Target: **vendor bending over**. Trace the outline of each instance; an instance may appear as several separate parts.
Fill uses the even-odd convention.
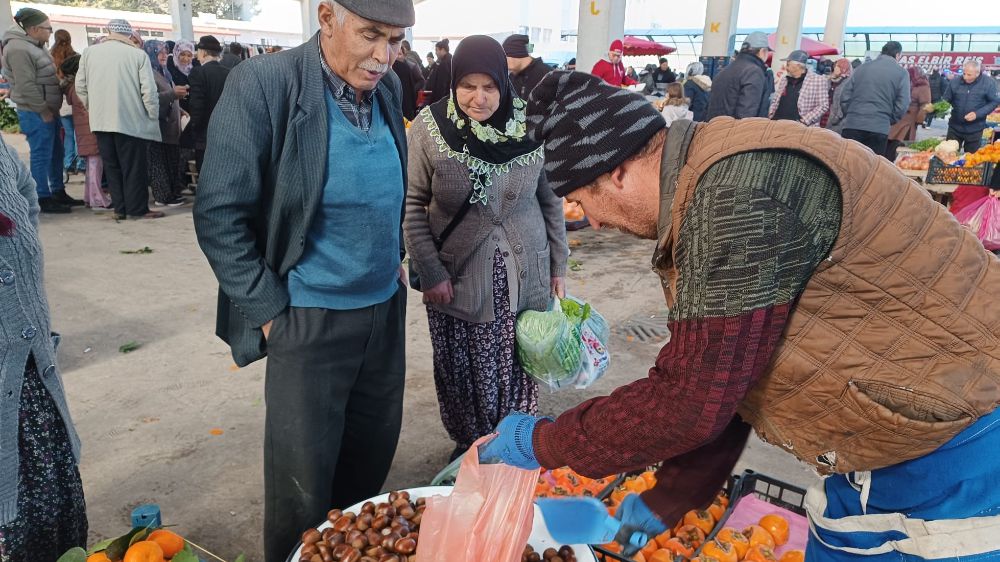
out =
[[[719,117],[704,125],[680,120],[668,129],[650,102],[584,73],[552,72],[533,90],[527,114],[532,137],[545,145],[546,175],[556,194],[581,203],[594,226],[605,225],[658,241],[653,261],[669,305],[671,337],[646,377],[574,408],[553,421],[513,413],[498,426],[499,436],[480,452],[482,458],[525,468],[568,466],[586,476],[598,477],[662,462],[655,488],[626,500],[618,514],[626,523],[658,535],[691,508],[709,504],[732,470],[753,427],[761,437],[831,476],[807,496],[806,505],[812,525],[806,560],[940,559],[1000,552],[1000,372],[1000,261],[918,186],[866,147],[830,132],[793,123]]]

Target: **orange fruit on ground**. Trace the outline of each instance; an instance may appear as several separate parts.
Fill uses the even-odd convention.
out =
[[[663,543],[672,538],[672,534],[669,530],[653,538],[660,548],[663,548]]]
[[[712,540],[705,543],[702,548],[701,554],[718,559],[719,562],[738,562],[738,556],[737,551],[732,544],[725,542],[720,542],[716,540]]]
[[[715,519],[707,511],[701,510],[693,510],[686,513],[683,519],[685,525],[692,525],[700,529],[707,535],[712,531],[715,525]]]
[[[152,532],[146,540],[157,543],[162,549],[165,558],[172,558],[184,548],[185,542],[183,538],[177,534],[167,529],[159,529]]]
[[[738,558],[742,561],[750,547],[750,543],[747,537],[735,529],[727,527],[720,530],[715,539],[720,542],[725,542],[730,544],[736,549]]]
[[[770,514],[760,518],[759,525],[769,532],[773,538],[776,545],[779,546],[786,544],[789,537],[789,522],[783,517],[776,514]]]
[[[137,542],[128,548],[124,557],[123,562],[164,562],[165,560],[162,548],[155,542],[145,540]]]
[[[782,555],[779,559],[779,562],[804,562],[804,552],[801,550],[789,550]]]
[[[695,549],[690,549],[682,551],[673,550],[672,548],[658,549],[648,560],[647,562],[673,562],[675,556],[679,554],[685,557],[690,557],[693,553]]]
[[[762,545],[752,546],[744,560],[746,562],[777,562],[777,559],[772,549]]]
[[[86,558],[86,562],[111,562],[110,558],[105,554],[102,550],[101,552],[95,553],[91,555]]]
[[[707,507],[706,510],[713,518],[717,522],[721,520],[726,508],[722,504],[717,497],[710,506]]]
[[[757,546],[765,546],[771,549],[775,548],[775,543],[774,539],[769,532],[759,525],[751,525],[743,530],[743,534],[748,538],[751,548]]]
[[[698,527],[691,525],[684,525],[679,528],[674,536],[683,542],[693,545],[696,548],[700,547],[704,541],[706,536],[704,532]]]

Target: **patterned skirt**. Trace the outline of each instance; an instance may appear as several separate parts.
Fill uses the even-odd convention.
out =
[[[18,517],[7,525],[0,526],[0,562],[53,562],[68,550],[77,546],[86,548],[88,524],[81,480],[64,422],[42,382],[32,357],[26,366],[21,393],[19,412],[19,477],[17,505]]]
[[[161,203],[167,203],[178,197],[184,186],[179,172],[180,168],[180,148],[176,145],[171,145],[163,143],[147,142],[149,180],[152,193],[155,200]]]
[[[428,307],[428,317],[433,353],[434,376],[443,425],[460,450],[468,449],[475,440],[494,431],[497,424],[508,414],[515,411],[536,414],[538,402],[538,386],[523,370],[517,360],[515,330],[516,313],[510,309],[507,271],[501,254],[498,249],[494,258],[493,285],[495,321],[486,323],[467,322]]]

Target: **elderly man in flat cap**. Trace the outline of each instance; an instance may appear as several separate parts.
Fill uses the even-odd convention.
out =
[[[399,79],[390,70],[404,39],[404,28],[415,23],[412,0],[322,2],[317,10],[321,29],[307,44],[272,55],[252,58],[233,69],[209,125],[207,148],[194,215],[199,242],[220,283],[217,334],[230,345],[235,362],[241,367],[268,355],[265,388],[265,561],[284,562],[302,530],[322,519],[331,507],[341,508],[378,494],[393,460],[401,424],[404,375],[405,275],[402,268],[401,223],[406,182],[407,155]]]

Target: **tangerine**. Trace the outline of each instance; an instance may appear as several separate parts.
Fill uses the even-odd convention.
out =
[[[686,513],[683,519],[685,525],[692,525],[702,530],[706,535],[712,532],[715,525],[715,520],[709,512],[702,510],[693,510]]]
[[[769,547],[761,545],[751,547],[744,560],[744,562],[777,562],[777,559],[772,549]]]
[[[702,549],[702,554],[708,556],[715,558],[720,562],[738,562],[738,556],[737,551],[733,545],[727,542],[721,542],[716,540],[712,540],[705,543]]]
[[[782,555],[779,559],[779,562],[804,562],[804,552],[801,550],[789,550]]]
[[[181,536],[167,529],[159,529],[152,532],[146,540],[157,543],[163,551],[164,557],[169,559],[174,557],[179,552],[184,549],[185,541]]]
[[[742,560],[750,548],[750,543],[747,537],[735,529],[728,527],[720,530],[716,537],[717,541],[730,543],[736,549],[738,558]]]
[[[774,539],[769,532],[759,525],[751,525],[743,530],[743,534],[748,538],[751,548],[755,546],[765,546],[771,549],[775,548],[775,543]]]
[[[86,562],[111,562],[110,558],[106,555],[104,551],[100,551],[91,555],[86,558]]]
[[[785,518],[780,515],[774,514],[770,514],[760,518],[759,525],[769,532],[774,540],[776,546],[782,546],[788,542],[789,534],[789,523]]]
[[[124,557],[123,562],[165,562],[165,560],[162,548],[155,542],[145,540],[137,542],[128,548]]]

